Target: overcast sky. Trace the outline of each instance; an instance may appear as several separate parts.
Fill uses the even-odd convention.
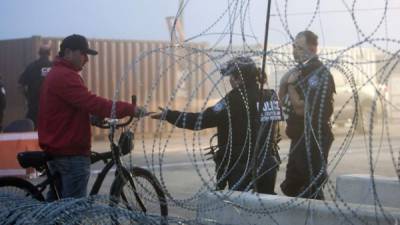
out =
[[[149,40],[168,40],[169,37],[165,17],[176,15],[180,0],[52,0],[0,0],[0,39],[10,39],[26,37],[37,35],[55,37],[63,37],[73,33],[79,33],[91,38]],[[357,42],[362,36],[356,32],[356,25],[367,35],[371,34],[380,23],[382,18],[386,0],[358,0],[355,5],[357,24],[355,24],[350,13],[346,11],[345,3],[351,8],[354,1],[344,0],[320,0],[320,13],[314,16],[312,13],[317,6],[318,0],[288,0],[286,6],[288,29],[292,35],[308,27],[319,35],[321,45],[334,46],[348,46]],[[238,5],[234,5],[239,1],[227,0],[188,0],[183,14],[186,38],[197,37],[192,41],[206,41],[210,43],[216,43],[221,37],[220,33],[229,31],[229,21],[238,16],[233,30],[240,33],[240,22],[244,20],[244,29],[249,43],[263,42],[265,28],[266,6],[267,0],[240,1]],[[388,0],[388,7],[387,16],[373,37],[378,38],[385,38],[400,39],[399,19],[400,11],[400,0]],[[285,10],[285,0],[272,0],[270,40],[271,44],[281,44],[286,42],[290,39],[279,18],[277,8],[283,15]],[[244,18],[240,18],[240,8],[245,8],[249,2],[250,6]],[[225,44],[230,39],[226,35],[220,43]],[[234,39],[234,44],[240,44],[241,38]]]

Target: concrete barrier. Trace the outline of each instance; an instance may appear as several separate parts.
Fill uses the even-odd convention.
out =
[[[267,224],[292,225],[301,224],[330,225],[339,225],[350,224],[354,225],[369,224],[392,225],[399,224],[400,218],[400,209],[385,207],[382,211],[370,205],[363,205],[339,202],[312,200],[273,195],[258,195],[246,192],[237,192],[223,191],[221,192],[208,192],[204,194],[198,204],[197,220],[205,222],[237,225],[248,224],[258,224],[262,225]]]
[[[336,193],[337,197],[343,199],[345,202],[361,204],[374,205],[379,202],[382,206],[389,207],[400,208],[400,183],[397,177],[393,177],[374,176],[374,180],[376,191],[376,196],[374,196],[371,179],[370,175],[356,174],[352,174],[350,175],[342,175],[337,177],[336,182]]]

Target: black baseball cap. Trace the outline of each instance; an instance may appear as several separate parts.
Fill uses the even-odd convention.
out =
[[[83,36],[78,34],[74,34],[65,38],[62,42],[60,46],[60,53],[58,54],[63,55],[65,50],[65,49],[78,50],[79,50],[84,53],[91,55],[97,55],[98,53],[97,51],[89,48],[89,45],[87,39]]]
[[[243,56],[239,56],[230,60],[221,67],[220,71],[223,77],[224,76],[239,75],[243,73],[245,73],[245,74],[249,72],[257,69],[257,67],[255,63],[250,57]]]

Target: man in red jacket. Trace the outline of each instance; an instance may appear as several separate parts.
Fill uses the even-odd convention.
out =
[[[97,51],[90,49],[86,38],[80,35],[75,34],[65,38],[60,45],[60,50],[55,60],[52,68],[48,74],[43,84],[40,97],[38,124],[39,143],[42,149],[53,157],[53,160],[49,162],[49,167],[52,173],[59,173],[61,176],[61,183],[59,187],[62,198],[71,197],[84,197],[87,193],[87,186],[90,175],[90,151],[91,145],[90,114],[100,117],[110,117],[112,105],[112,101],[97,96],[89,91],[79,73],[88,61],[88,55],[97,55]],[[120,118],[133,115],[137,117],[146,114],[145,109],[125,102],[116,102],[116,117]],[[49,191],[48,198],[50,200],[54,199],[54,191]]]

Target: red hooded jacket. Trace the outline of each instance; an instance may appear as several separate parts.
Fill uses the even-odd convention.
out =
[[[90,155],[91,141],[91,134],[89,114],[95,115],[101,117],[110,117],[112,105],[112,101],[97,96],[89,91],[78,72],[69,62],[61,58],[57,58],[53,66],[42,85],[40,98],[38,122],[38,132],[40,148],[54,156],[86,155]],[[116,116],[120,118],[134,114],[135,106],[131,104],[122,102],[116,102]]]

